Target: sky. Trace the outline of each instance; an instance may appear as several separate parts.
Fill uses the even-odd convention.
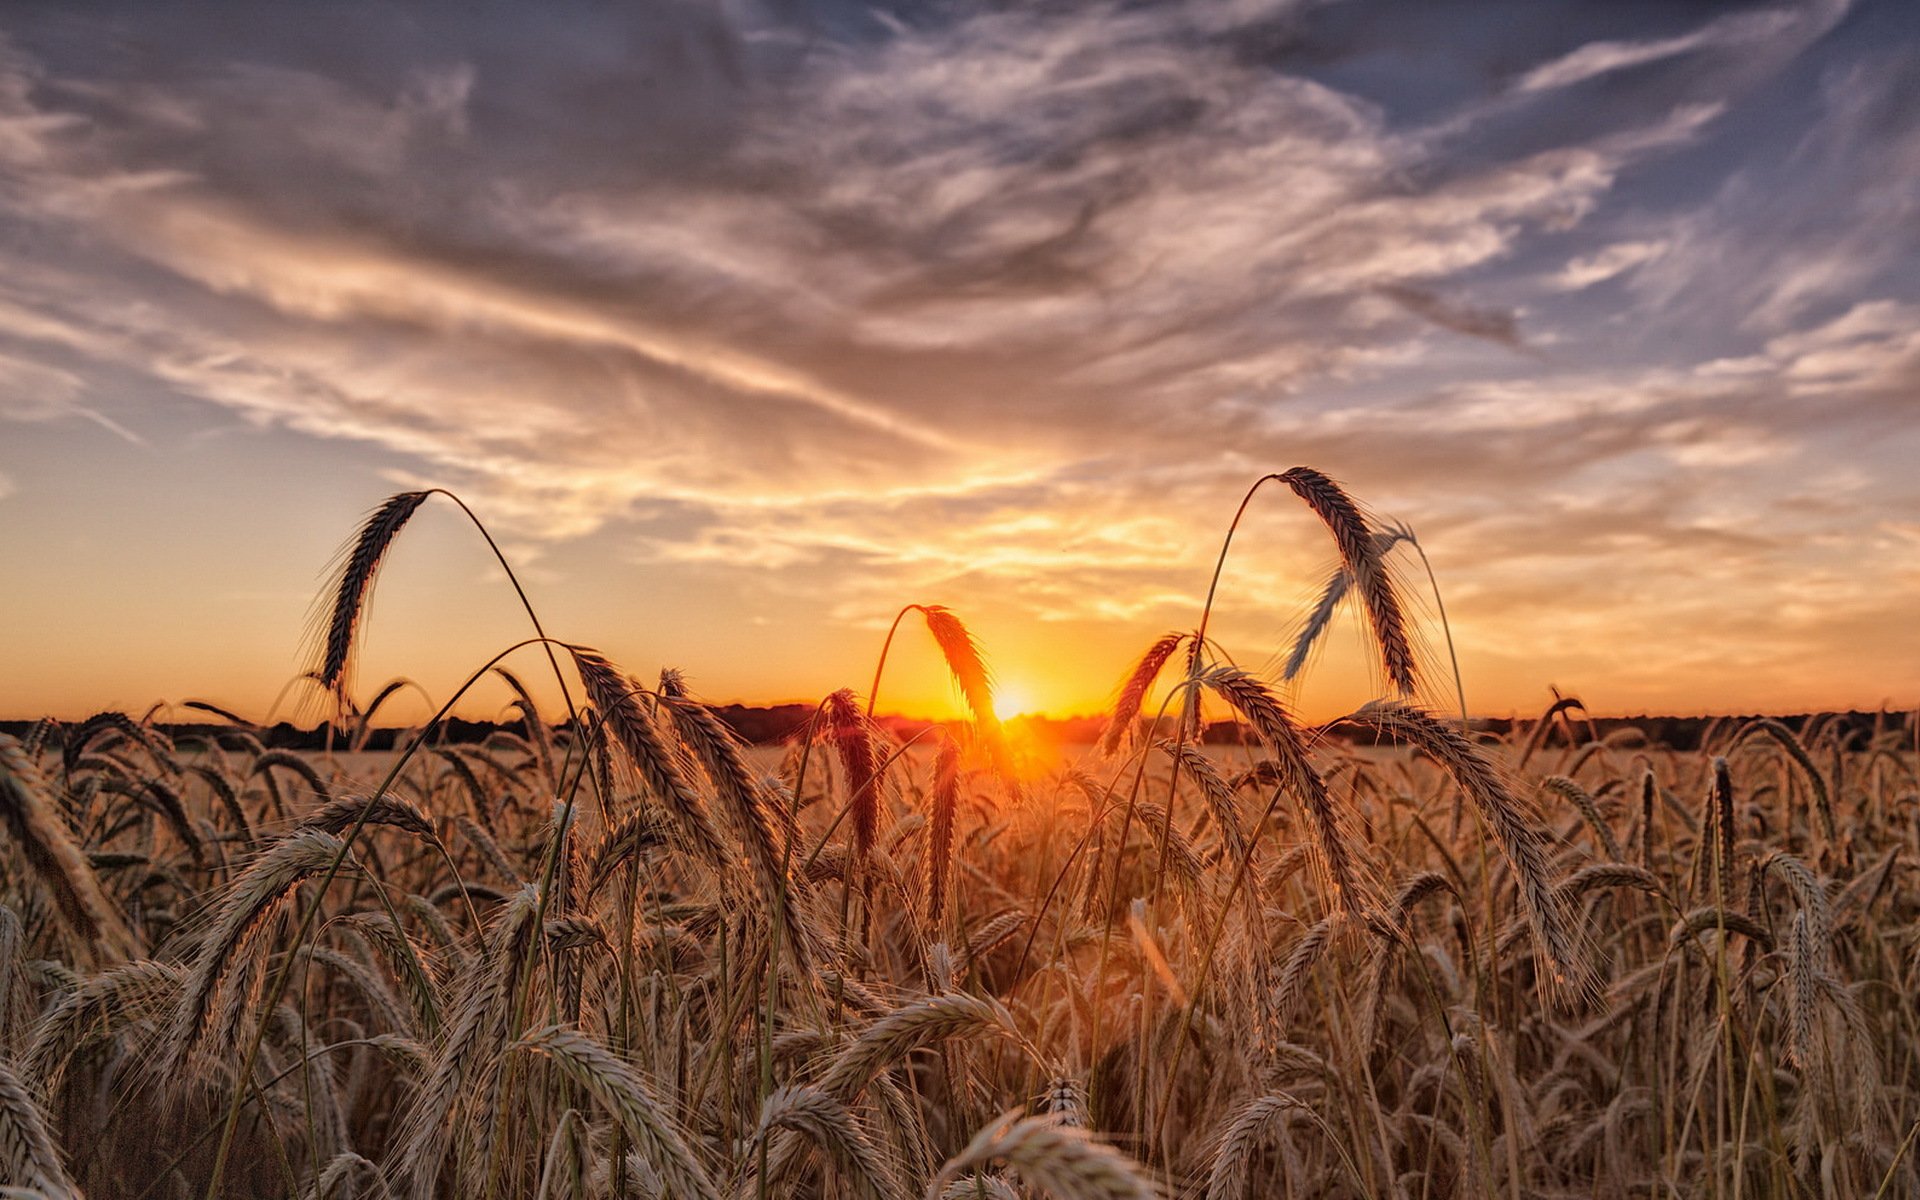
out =
[[[710,701],[782,702],[868,685],[885,628],[905,603],[946,603],[975,630],[1004,686],[1003,711],[1097,712],[1140,649],[1165,630],[1194,627],[1226,522],[1255,478],[1306,463],[1417,533],[1445,606],[1470,708],[1534,713],[1558,686],[1602,712],[1785,712],[1920,701],[1920,4],[1591,0],[941,4],[6,3],[0,19],[0,716],[78,715],[199,697],[262,717],[300,671],[313,600],[342,541],[386,494],[431,485],[456,491],[496,535],[552,634],[598,647],[643,678],[670,664]],[[436,500],[400,535],[373,601],[361,663],[362,686],[411,677],[393,716],[414,721],[526,628],[510,589],[459,510]],[[1237,662],[1269,673],[1334,558],[1326,534],[1283,488],[1254,500],[1222,577],[1212,631]],[[1341,712],[1380,690],[1351,621],[1288,697],[1312,718]],[[889,664],[880,709],[957,711],[930,640],[910,629]],[[1404,547],[1439,707],[1455,702],[1431,587]],[[482,686],[467,711],[489,712],[507,693]]]

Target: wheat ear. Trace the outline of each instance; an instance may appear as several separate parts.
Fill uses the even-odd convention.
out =
[[[1286,785],[1303,808],[1313,832],[1316,860],[1336,906],[1356,914],[1370,908],[1374,889],[1349,847],[1355,843],[1347,831],[1345,818],[1322,779],[1309,762],[1303,736],[1270,688],[1237,667],[1214,667],[1202,675],[1202,682],[1226,700],[1249,724],[1277,758]]]
[[[302,879],[324,872],[347,852],[342,840],[320,830],[302,830],[275,842],[235,881],[217,911],[211,927],[195,955],[164,1044],[162,1060],[171,1071],[182,1067],[208,1030],[213,999],[229,963],[252,934],[276,911],[279,905]]]
[[[636,696],[639,690],[628,683],[614,665],[595,651],[578,646],[568,648],[591,701],[651,791],[673,814],[690,848],[709,865],[724,866],[730,856],[701,797],[687,782],[647,713],[641,707]]]
[[[1127,676],[1121,687],[1113,709],[1099,741],[1100,753],[1110,757],[1131,737],[1144,700],[1167,662],[1188,635],[1172,632],[1164,635],[1150,646]]]
[[[1003,1115],[982,1129],[960,1153],[948,1161],[925,1193],[929,1200],[938,1200],[949,1182],[965,1172],[995,1160],[1005,1160],[1023,1179],[1059,1200],[1159,1200],[1161,1193],[1142,1166],[1118,1150],[1091,1137],[1085,1130],[1063,1126],[1055,1117],[1022,1117],[1017,1110]]]
[[[44,1116],[27,1088],[4,1057],[0,1057],[0,1183],[39,1194],[53,1200],[82,1200],[81,1194],[68,1174]]]
[[[1577,939],[1554,887],[1544,844],[1523,807],[1493,765],[1454,727],[1436,720],[1424,710],[1396,703],[1367,705],[1349,720],[1408,741],[1431,756],[1473,804],[1514,871],[1522,906],[1540,951],[1550,965],[1550,991],[1579,991],[1588,983]]]
[[[394,539],[430,493],[425,491],[399,493],[389,498],[367,518],[341,559],[338,576],[331,590],[333,599],[320,634],[314,678],[345,703],[350,681],[350,670],[358,629],[378,572]]]
[[[818,1087],[790,1086],[777,1089],[768,1096],[761,1110],[757,1138],[763,1141],[779,1130],[795,1131],[820,1146],[842,1175],[857,1182],[860,1195],[871,1200],[905,1200],[906,1190],[891,1163],[881,1155],[861,1123],[840,1100]],[[755,1193],[751,1176],[736,1194],[743,1197]]]
[[[1317,470],[1303,466],[1290,469],[1279,476],[1314,512],[1332,533],[1344,570],[1351,578],[1365,608],[1388,681],[1403,696],[1412,696],[1417,690],[1415,658],[1400,599],[1384,561],[1381,546],[1355,502],[1335,482]]]
[[[666,1185],[666,1195],[694,1200],[719,1200],[719,1191],[663,1105],[632,1066],[618,1058],[592,1038],[573,1030],[552,1027],[527,1035],[518,1045],[549,1057],[575,1083],[584,1088],[616,1118]]]
[[[82,965],[87,965],[95,952],[111,963],[136,955],[139,942],[101,886],[93,868],[77,844],[50,797],[40,771],[15,738],[0,733],[0,817],[39,880],[53,899],[62,919],[79,937]]]

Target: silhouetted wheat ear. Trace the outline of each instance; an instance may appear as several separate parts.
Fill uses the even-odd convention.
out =
[[[1099,743],[1101,754],[1112,756],[1131,736],[1145,698],[1167,662],[1188,635],[1170,631],[1150,646],[1125,679]]]
[[[318,649],[315,678],[345,703],[356,636],[375,578],[396,536],[431,492],[425,491],[399,493],[389,498],[367,518],[342,559],[339,576],[332,589],[333,599]]]
[[[1321,472],[1307,467],[1295,467],[1279,476],[1324,522],[1334,539],[1344,567],[1364,604],[1388,681],[1404,697],[1417,692],[1415,657],[1399,596],[1386,567],[1381,546],[1355,502],[1339,486]]]
[[[1580,993],[1589,985],[1575,933],[1555,889],[1544,845],[1527,812],[1495,767],[1455,727],[1439,722],[1422,709],[1393,702],[1367,705],[1349,719],[1415,745],[1435,759],[1475,807],[1514,871],[1522,906],[1538,947],[1551,966],[1542,976],[1552,994]]]

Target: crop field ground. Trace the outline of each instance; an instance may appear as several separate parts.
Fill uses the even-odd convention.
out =
[[[6,1196],[190,1197],[1181,1198],[1913,1197],[1918,1194],[1920,729],[1911,713],[1715,721],[1683,748],[1628,725],[1602,733],[1571,698],[1497,735],[1466,723],[1418,668],[1388,557],[1411,533],[1377,527],[1325,476],[1299,467],[1278,477],[1330,531],[1342,564],[1326,592],[1365,617],[1389,696],[1324,727],[1298,721],[1276,686],[1217,657],[1204,629],[1168,634],[1127,665],[1105,736],[1036,767],[993,715],[986,662],[956,614],[909,605],[893,637],[933,636],[974,714],[902,742],[844,689],[784,746],[746,747],[669,672],[642,681],[587,646],[534,632],[513,670],[563,680],[569,713],[520,693],[518,724],[471,745],[449,742],[437,722],[405,732],[391,754],[356,750],[374,708],[352,709],[352,654],[379,565],[426,492],[391,499],[351,543],[316,649],[314,681],[346,711],[333,752],[267,749],[259,729],[225,717],[180,736],[121,713],[0,737],[0,1180]],[[1240,736],[1200,741],[1202,702]]]

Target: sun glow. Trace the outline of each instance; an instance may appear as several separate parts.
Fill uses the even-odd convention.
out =
[[[996,716],[1002,720],[1036,712],[1037,706],[1034,691],[1022,682],[1001,680],[993,684],[993,703]]]

